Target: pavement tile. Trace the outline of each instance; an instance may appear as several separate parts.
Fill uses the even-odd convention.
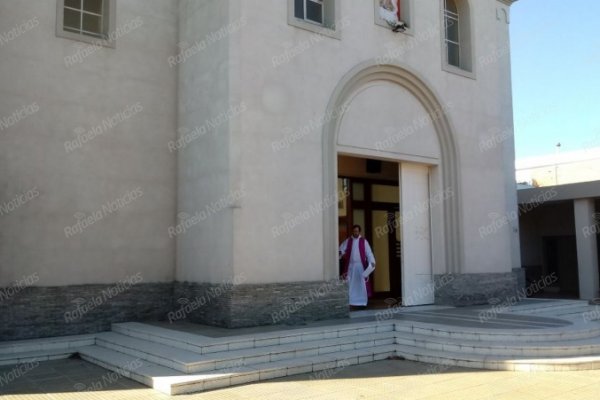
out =
[[[101,381],[108,371],[77,359],[41,363],[34,374],[24,376],[0,387],[0,399],[5,400],[134,400],[138,399],[151,400],[225,400],[256,399],[267,400],[350,399],[367,400],[371,399],[418,400],[502,400],[507,399],[600,400],[600,371],[549,372],[523,373],[500,371],[485,371],[460,368],[437,369],[438,373],[422,373],[426,371],[436,371],[435,366],[405,361],[389,360],[344,368],[329,378],[319,380],[311,379],[311,373],[202,393],[170,397],[125,378]],[[78,388],[93,386],[94,382],[102,382],[101,390],[93,391],[77,391]]]

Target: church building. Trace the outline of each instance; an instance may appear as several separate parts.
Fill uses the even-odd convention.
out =
[[[110,329],[110,323],[129,321],[188,321],[230,328],[349,317],[348,287],[340,277],[339,246],[357,223],[372,247],[378,265],[372,276],[373,301],[393,299],[405,306],[432,304],[473,305],[513,295],[521,281],[514,159],[509,29],[511,0],[27,0],[9,0],[0,9],[0,341],[97,332]]]

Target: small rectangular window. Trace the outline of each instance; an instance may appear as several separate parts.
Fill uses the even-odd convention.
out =
[[[333,37],[339,39],[341,29],[339,25],[343,26],[344,22],[340,20],[340,0],[288,0],[288,23],[293,26],[318,33],[322,35]]]
[[[104,11],[105,6],[103,0],[65,0],[64,9],[64,30],[71,32],[103,39],[107,39],[108,33],[104,28],[103,19],[105,18]]]
[[[324,7],[323,0],[295,0],[295,17],[309,22],[318,24],[323,26],[324,18]]]
[[[57,36],[99,44],[111,47],[115,46],[110,37],[110,33],[114,28],[115,0],[57,0],[57,25],[56,30]]]

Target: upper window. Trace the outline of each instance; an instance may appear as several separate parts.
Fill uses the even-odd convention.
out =
[[[375,20],[376,24],[389,28],[395,32],[403,32],[410,29],[410,0],[375,0]]]
[[[313,31],[325,35],[339,38],[339,7],[340,0],[288,0],[288,23],[297,27]]]
[[[295,0],[294,10],[294,14],[296,18],[302,19],[309,22],[318,24],[323,26],[324,20],[324,7],[323,0]]]
[[[460,16],[454,0],[445,0],[444,20],[445,26],[445,40],[447,52],[447,63],[460,68]]]
[[[114,29],[115,0],[58,0],[57,5],[57,25],[56,29],[57,35],[62,37],[110,46],[113,45],[110,34]]]
[[[468,1],[466,0],[444,0],[444,6],[443,14],[444,24],[444,28],[445,60],[447,65],[451,67],[455,67],[468,72],[472,72],[471,48],[470,15]]]

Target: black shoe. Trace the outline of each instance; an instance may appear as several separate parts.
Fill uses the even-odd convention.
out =
[[[404,32],[406,29],[406,24],[404,22],[400,22],[391,30],[394,32]]]

